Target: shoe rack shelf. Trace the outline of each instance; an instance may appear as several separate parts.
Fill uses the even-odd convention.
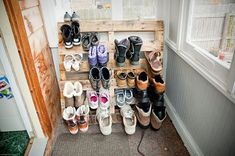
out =
[[[133,70],[137,73],[142,70],[148,70],[148,64],[142,52],[149,51],[154,51],[159,50],[163,51],[163,32],[164,28],[163,21],[149,20],[144,21],[79,21],[80,25],[80,29],[81,33],[87,32],[91,32],[106,33],[108,36],[107,41],[100,42],[108,47],[109,57],[109,61],[107,67],[112,70],[111,84],[110,88],[111,106],[111,114],[112,112],[115,124],[115,117],[118,123],[119,120],[117,116],[114,115],[119,113],[115,108],[116,103],[115,98],[115,89],[121,88],[117,86],[116,81],[114,74],[116,70]],[[60,31],[60,27],[64,24],[71,24],[67,22],[58,23],[58,35],[59,41],[58,51],[60,59],[59,58],[60,80],[61,102],[61,110],[65,109],[65,102],[63,92],[64,85],[66,81],[77,81],[81,82],[84,91],[88,90],[92,90],[89,79],[88,80],[89,69],[88,56],[88,52],[83,50],[82,46],[75,46],[70,49],[66,49],[63,44],[62,36]],[[130,64],[129,60],[126,60],[125,67],[117,67],[114,57],[115,49],[114,45],[115,33],[120,33],[123,32],[150,32],[154,33],[154,41],[143,41],[143,44],[141,50],[139,65],[135,66]],[[63,65],[63,61],[66,54],[74,54],[77,53],[83,53],[83,59],[80,65],[80,70],[76,71],[66,72]],[[91,123],[96,123],[96,121],[93,122],[93,116],[92,114]],[[128,87],[123,88],[129,88]]]

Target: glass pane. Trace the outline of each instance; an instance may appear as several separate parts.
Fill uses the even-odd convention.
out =
[[[216,60],[220,61],[227,66],[230,66],[234,52],[235,46],[235,0],[195,0],[193,8],[192,22],[191,37],[191,42],[203,49],[207,51],[211,56],[216,58]]]
[[[107,20],[112,19],[111,8],[111,0],[71,0],[70,6],[71,8],[71,10],[76,11],[79,15],[81,20]]]

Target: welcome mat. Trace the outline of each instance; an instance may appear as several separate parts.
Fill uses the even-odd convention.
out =
[[[105,156],[130,156],[130,152],[128,140],[128,136],[124,133],[123,132],[119,133],[113,133],[109,136],[105,136],[99,133],[97,134],[82,134],[72,135],[68,133],[64,133],[59,136],[58,137],[52,152],[52,156]]]

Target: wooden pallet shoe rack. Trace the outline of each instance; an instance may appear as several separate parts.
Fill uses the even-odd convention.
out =
[[[163,21],[80,21],[80,27],[81,33],[88,32],[97,32],[104,37],[101,39],[100,44],[104,44],[108,47],[109,61],[107,67],[112,70],[111,82],[110,89],[111,104],[110,108],[112,115],[114,123],[120,122],[120,116],[118,108],[115,110],[116,101],[115,98],[115,89],[122,89],[117,86],[115,76],[114,76],[116,71],[122,69],[133,70],[137,72],[145,69],[148,73],[148,64],[144,56],[144,51],[154,51],[159,50],[163,51],[163,29],[164,31]],[[88,52],[83,50],[82,46],[75,46],[70,49],[66,49],[63,44],[62,34],[61,36],[60,28],[64,23],[58,23],[58,28],[59,44],[58,48],[59,56],[60,82],[61,102],[61,110],[63,111],[65,107],[65,102],[63,92],[64,85],[66,81],[78,81],[83,85],[83,91],[92,90],[88,76],[90,70],[88,60]],[[118,67],[114,58],[115,49],[114,44],[115,35],[126,32],[134,34],[133,35],[137,32],[150,32],[155,35],[153,41],[144,41],[141,49],[139,65],[135,66],[130,64],[129,60],[126,60],[124,67]],[[67,54],[74,54],[77,53],[83,53],[83,59],[80,65],[80,70],[76,71],[66,72],[63,65],[64,56]],[[91,119],[90,124],[95,123],[95,111],[90,111]],[[129,36],[125,36],[126,38]],[[129,88],[128,87],[123,88]]]

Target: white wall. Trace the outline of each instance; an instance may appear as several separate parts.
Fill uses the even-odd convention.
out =
[[[8,99],[4,97],[5,98],[0,99],[0,131],[12,131],[25,130],[25,128],[23,124],[22,120],[17,107],[16,104],[15,98]],[[0,62],[0,75],[3,76],[5,75],[5,71],[2,64],[1,59]]]

